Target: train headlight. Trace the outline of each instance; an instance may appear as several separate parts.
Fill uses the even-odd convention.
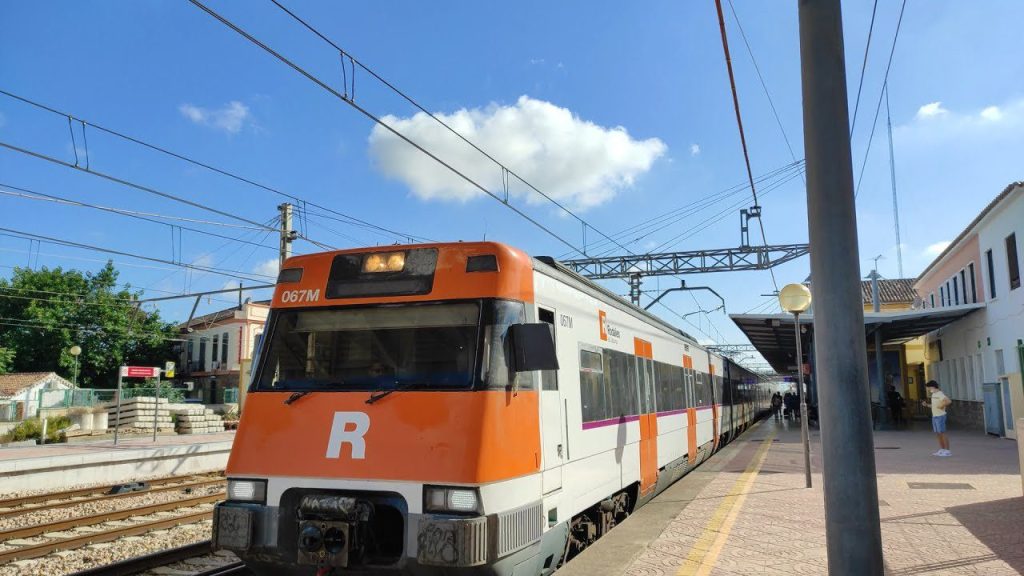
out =
[[[370,253],[365,258],[362,269],[363,273],[388,272],[399,272],[403,271],[405,264],[405,252],[386,252],[382,253]]]
[[[229,501],[265,503],[267,480],[240,479],[231,479],[229,478],[227,482],[227,496]]]
[[[446,512],[465,513],[480,512],[479,492],[476,488],[445,487],[435,486],[426,486],[424,496],[425,510],[429,512]]]

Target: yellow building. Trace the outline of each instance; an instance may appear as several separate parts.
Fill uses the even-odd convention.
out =
[[[925,381],[925,344],[924,337],[918,337],[902,343],[891,343],[883,345],[883,353],[887,358],[885,369],[887,383],[890,376],[899,393],[907,400],[908,416],[917,415],[919,403],[915,401],[925,397],[923,388]],[[914,289],[915,279],[878,279],[880,308],[880,312],[890,312],[911,310],[920,307],[920,299]],[[868,338],[868,363],[874,401],[877,381],[875,373],[874,340]],[[865,313],[873,311],[872,281],[862,281],[862,299]],[[893,354],[898,355],[898,370],[890,371],[893,363],[889,361]]]

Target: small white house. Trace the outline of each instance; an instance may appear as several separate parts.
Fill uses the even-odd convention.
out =
[[[66,391],[73,388],[72,383],[53,372],[30,372],[28,373],[12,373],[0,375],[0,420],[9,421],[18,421],[35,416],[40,408],[49,408],[61,406],[65,401]]]

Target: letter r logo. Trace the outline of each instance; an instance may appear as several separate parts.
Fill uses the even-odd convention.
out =
[[[336,459],[340,458],[342,444],[347,443],[351,445],[351,459],[365,459],[365,442],[364,437],[370,426],[370,420],[368,414],[361,412],[335,412],[332,423],[326,455],[327,459]]]

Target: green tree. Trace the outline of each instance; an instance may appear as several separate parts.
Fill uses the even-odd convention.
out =
[[[14,354],[14,350],[7,348],[0,348],[0,374],[4,374],[10,372],[13,364]]]
[[[76,344],[83,349],[79,358],[78,381],[80,386],[111,387],[116,383],[118,367],[125,364],[159,365],[172,358],[175,333],[172,325],[161,320],[158,313],[138,310],[132,300],[141,296],[141,291],[132,291],[129,285],[118,288],[118,273],[109,261],[105,266],[95,273],[57,268],[34,270],[17,267],[10,279],[0,279],[0,347],[13,351],[14,357],[9,369],[13,371],[54,371],[70,379],[74,371],[75,360],[68,350]]]

